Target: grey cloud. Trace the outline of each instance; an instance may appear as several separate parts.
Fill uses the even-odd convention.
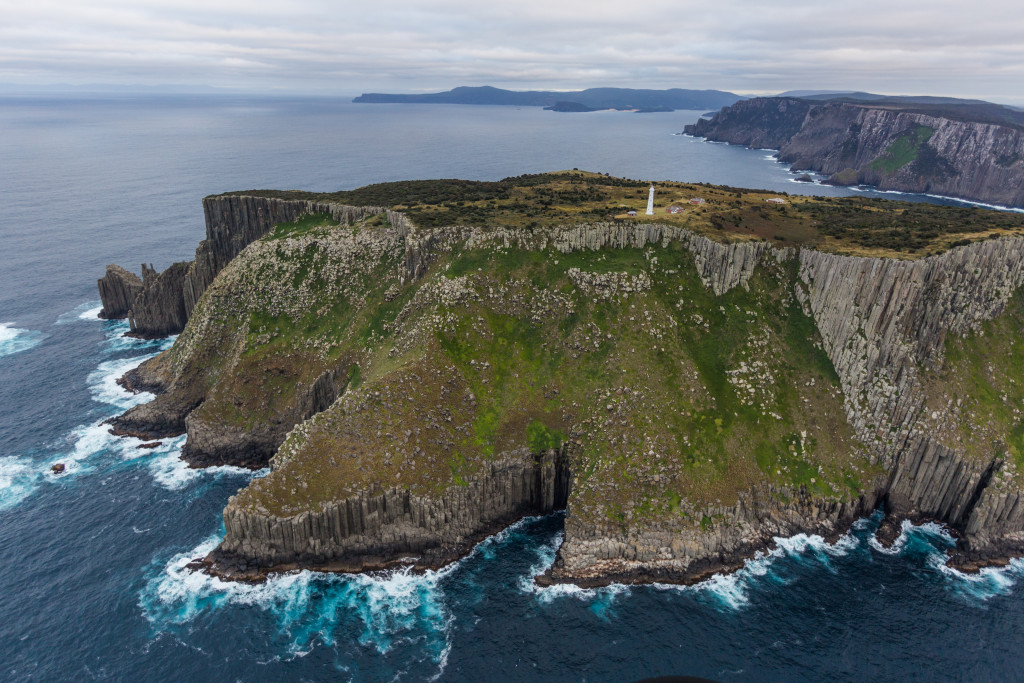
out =
[[[991,0],[973,1],[968,14],[962,2],[943,0],[926,3],[899,0],[754,2],[750,0],[624,2],[527,0],[511,3],[472,3],[461,1],[363,3],[302,0],[296,2],[165,0],[92,0],[88,3],[42,0],[32,3],[0,1],[0,81],[32,83],[64,82],[167,83],[326,92],[374,90],[424,91],[485,82],[506,87],[571,88],[599,85],[650,87],[705,87],[757,93],[808,87],[980,96],[1009,101],[1024,99],[1024,49],[1019,38],[1024,28],[1024,6]]]

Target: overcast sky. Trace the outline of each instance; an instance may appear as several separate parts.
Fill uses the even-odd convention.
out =
[[[875,92],[961,96],[1024,103],[1024,2],[988,0],[790,0],[687,0],[632,2],[594,0],[434,1],[207,0],[0,0],[0,84],[89,84],[214,86],[252,92],[334,93],[439,91],[459,85],[492,85],[514,89],[577,89],[594,86],[713,88],[751,94],[797,89],[855,89]]]

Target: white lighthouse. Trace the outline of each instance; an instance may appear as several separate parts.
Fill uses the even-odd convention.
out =
[[[646,213],[646,215],[654,215],[654,198],[655,188],[652,182],[650,187],[649,194],[648,203]]]

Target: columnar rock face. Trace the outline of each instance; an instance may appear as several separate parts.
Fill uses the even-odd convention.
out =
[[[844,102],[817,103],[791,98],[753,98],[724,109],[713,118],[686,127],[687,133],[718,141],[779,150],[779,160],[791,164],[794,170],[808,170],[830,175],[830,182],[843,185],[867,184],[888,190],[939,194],[1009,206],[1024,206],[1024,129],[1019,125],[956,119],[903,107]]]
[[[154,338],[181,333],[199,298],[220,271],[247,246],[266,234],[276,225],[293,221],[304,215],[315,213],[329,214],[334,220],[348,224],[385,211],[376,207],[355,207],[331,203],[236,195],[210,196],[203,200],[207,238],[200,243],[193,261],[177,263],[158,275],[150,266],[143,266],[143,280],[119,266],[109,265],[106,276],[98,281],[104,307],[101,318],[130,318],[133,333],[140,337]],[[411,223],[400,213],[388,211],[388,217],[403,235],[411,230]]]
[[[98,286],[103,308],[98,316],[107,319],[115,319],[127,317],[131,310],[135,300],[141,292],[143,288],[142,280],[136,275],[119,266],[111,264],[107,266],[105,277],[98,280]]]
[[[180,262],[172,265],[158,275],[151,265],[142,267],[143,277],[143,288],[135,300],[128,316],[132,332],[138,336],[150,338],[158,338],[179,333],[183,330],[187,319],[182,291],[190,264],[186,262]]]
[[[247,246],[267,233],[276,225],[293,221],[304,215],[312,213],[327,213],[340,222],[348,224],[385,210],[377,207],[355,207],[337,204],[298,200],[288,200],[240,195],[223,195],[204,198],[203,203],[206,225],[206,238],[198,247],[184,286],[185,313],[189,316],[198,299],[220,271]]]
[[[832,539],[858,519],[871,514],[881,500],[885,482],[880,479],[872,482],[864,493],[847,501],[820,500],[804,491],[764,488],[745,495],[733,506],[710,507],[707,511],[708,518],[723,519],[725,523],[699,527],[681,528],[675,525],[647,525],[625,534],[611,525],[604,527],[581,523],[573,514],[571,501],[566,519],[565,537],[554,566],[537,579],[542,584],[573,583],[586,587],[602,586],[614,582],[673,582],[694,583],[717,573],[733,571],[743,566],[744,560],[770,548],[772,537],[788,537],[799,533],[818,534]],[[786,506],[778,503],[780,494],[788,499]]]
[[[564,508],[569,494],[568,457],[564,451],[550,451],[533,456],[526,450],[506,453],[487,463],[482,472],[467,483],[437,496],[412,495],[406,490],[392,488],[365,492],[330,504],[319,510],[285,518],[251,512],[230,502],[223,513],[227,532],[225,541],[210,557],[224,574],[236,576],[262,572],[284,565],[298,564],[356,571],[375,568],[403,556],[421,567],[436,568],[467,553],[472,544],[524,515],[543,514]]]
[[[850,484],[825,490],[810,483],[781,483],[770,458],[736,474],[758,478],[725,502],[713,499],[669,517],[598,517],[584,509],[575,448],[582,438],[574,429],[561,450],[498,449],[465,481],[455,479],[431,492],[413,492],[384,478],[297,512],[294,501],[272,512],[258,503],[231,501],[225,511],[226,538],[210,560],[225,574],[248,576],[290,565],[359,570],[414,556],[419,566],[437,566],[467,551],[471,543],[517,517],[567,507],[565,542],[546,580],[594,585],[618,579],[689,581],[735,566],[777,536],[806,532],[833,536],[881,504],[896,518],[929,518],[948,523],[961,533],[964,562],[986,561],[1024,544],[1024,501],[1017,481],[997,476],[1003,466],[1000,457],[972,457],[928,428],[926,374],[943,365],[945,343],[1000,315],[1024,282],[1024,239],[985,240],[919,261],[856,258],[808,250],[777,249],[762,241],[722,244],[674,226],[610,223],[526,230],[457,227],[420,231],[395,211],[380,230],[253,245],[209,288],[225,265],[276,224],[318,210],[347,223],[382,211],[229,195],[205,200],[208,235],[192,265],[167,277],[147,271],[141,299],[151,311],[180,294],[181,310],[195,317],[167,360],[170,392],[114,421],[123,433],[188,430],[185,458],[195,466],[226,463],[263,467],[292,430],[290,438],[315,415],[337,409],[356,364],[386,361],[372,384],[425,346],[445,345],[452,363],[463,359],[462,379],[492,365],[470,356],[446,331],[459,322],[459,306],[482,306],[490,290],[493,309],[472,309],[473,326],[523,317],[516,300],[543,303],[531,319],[562,315],[571,331],[578,304],[569,289],[605,304],[621,300],[629,335],[658,319],[650,355],[680,352],[661,367],[679,375],[673,391],[683,391],[721,371],[723,386],[742,394],[735,411],[747,410],[759,431],[783,420],[769,406],[753,414],[755,387],[740,377],[797,377],[796,368],[771,354],[781,348],[823,354],[836,389],[815,395],[819,375],[799,375],[800,411],[811,414],[810,396],[833,400],[847,437],[836,441],[850,452]],[[498,281],[474,290],[469,276],[486,268],[459,269],[454,254],[491,249],[545,250],[549,262],[587,252],[632,250],[641,270],[565,268],[565,285],[518,297]],[[683,348],[683,336],[708,328],[711,316],[765,317],[758,304],[772,305],[778,320],[801,327],[788,339],[769,323],[750,325],[751,335],[722,369],[706,358],[715,350],[708,345]],[[432,397],[429,421],[403,423],[404,437],[377,425],[364,435],[411,459],[426,457],[409,443],[414,429],[452,429],[456,395],[476,409],[479,397],[465,387]],[[347,426],[326,436],[316,467],[352,467],[359,477],[373,476],[337,441],[358,431]],[[619,340],[596,326],[576,330],[559,352],[568,359]],[[447,453],[476,444],[485,428],[466,417],[465,428],[430,442]],[[657,424],[650,415],[619,420],[616,405],[628,385],[598,403],[609,425]],[[567,421],[584,419],[550,387],[537,400]],[[625,297],[655,296],[659,289],[673,292],[667,303],[634,314]],[[189,377],[187,364],[213,363],[220,353],[231,359],[214,376]],[[723,409],[698,386],[686,414]],[[788,436],[787,458],[809,442],[801,422]],[[507,327],[490,331],[489,344],[520,344]],[[241,391],[251,388],[259,417],[242,411]],[[361,330],[354,351],[338,340],[357,327]],[[259,279],[261,264],[281,275],[273,283]],[[370,384],[358,395],[373,403],[380,395]],[[625,354],[613,372],[625,373],[631,357]],[[427,306],[422,329],[409,322]],[[308,330],[308,336],[281,341],[297,329]],[[278,247],[295,261],[271,259]],[[631,337],[622,352],[629,355],[640,337]],[[401,405],[417,404],[412,394],[399,396]],[[728,443],[743,449],[748,432]],[[264,359],[245,371],[245,358]],[[676,260],[670,269],[658,264],[670,256]],[[807,426],[823,431],[816,415]],[[546,338],[543,354],[559,340]],[[664,480],[651,474],[650,489]],[[533,425],[525,415],[516,428]]]
[[[938,519],[966,532],[964,544],[974,556],[1007,552],[995,539],[1008,536],[1001,543],[1014,542],[1024,524],[1024,510],[1016,506],[1019,493],[1010,486],[992,487],[992,474],[1002,466],[1002,459],[973,460],[938,441],[923,422],[925,396],[919,371],[938,364],[946,335],[966,333],[1001,313],[1010,297],[1024,284],[1024,241],[1014,238],[982,242],[918,262],[848,258],[806,250],[801,253],[801,275],[808,288],[807,301],[844,387],[848,419],[863,440],[874,444],[877,457],[893,471],[887,493],[889,508],[898,514]]]

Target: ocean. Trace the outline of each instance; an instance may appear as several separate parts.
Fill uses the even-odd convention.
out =
[[[742,571],[691,587],[536,588],[530,580],[552,562],[562,534],[562,515],[526,519],[480,544],[469,557],[437,573],[346,576],[299,572],[254,585],[226,583],[184,568],[215,545],[223,532],[220,513],[228,497],[260,473],[228,467],[191,471],[177,459],[183,437],[150,451],[108,434],[101,421],[149,397],[128,395],[115,378],[173,342],[127,339],[125,322],[99,321],[96,283],[107,263],[168,265],[191,257],[204,232],[200,199],[212,193],[257,188],[336,190],[392,180],[449,177],[485,180],[574,167],[645,180],[701,181],[798,193],[849,195],[849,190],[800,183],[766,151],[715,144],[676,134],[702,112],[560,114],[532,108],[431,105],[358,105],[332,98],[82,97],[0,97],[0,569],[0,678],[7,680],[553,680],[623,681],[658,675],[697,675],[719,680],[1011,680],[1024,678],[1024,562],[966,577],[941,562],[952,539],[938,526],[907,527],[892,551],[872,541],[877,517],[863,520],[834,545],[812,535],[779,540],[775,552],[751,560]],[[68,467],[60,477],[48,471],[57,461]]]

